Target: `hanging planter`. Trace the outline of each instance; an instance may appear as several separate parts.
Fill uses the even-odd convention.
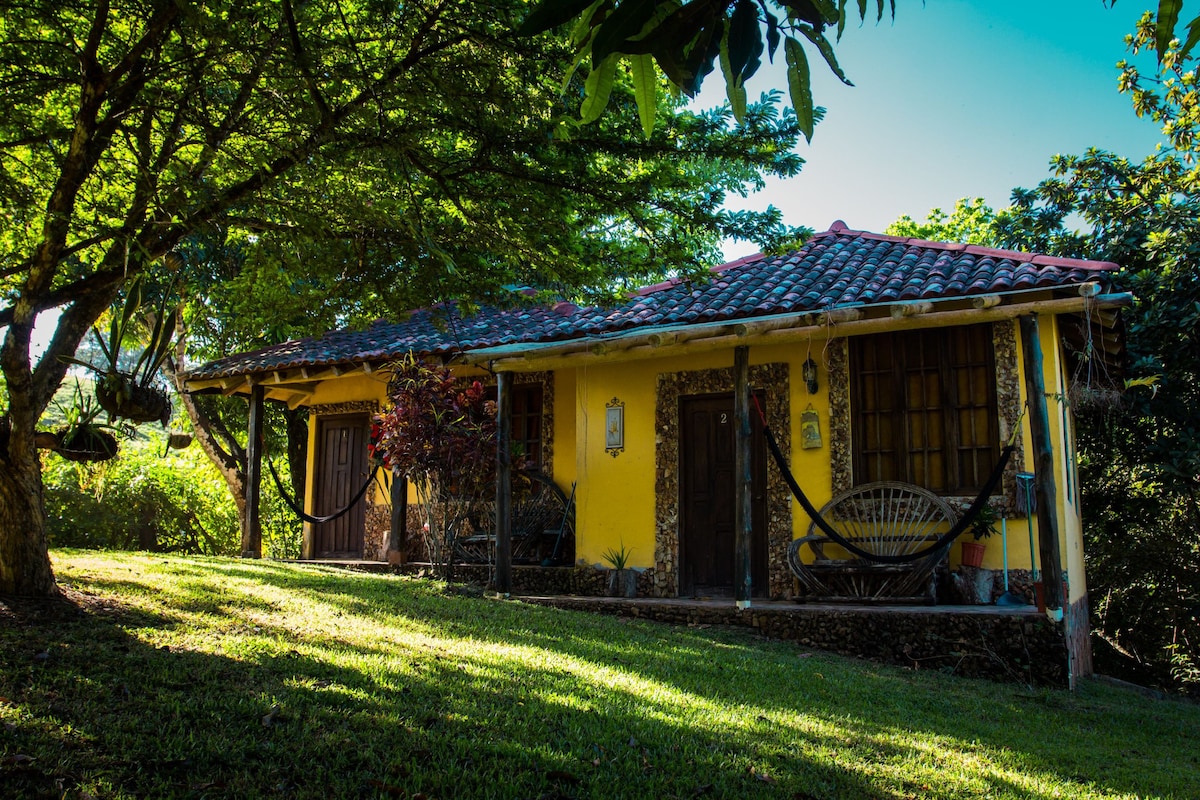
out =
[[[124,374],[106,375],[96,383],[96,397],[99,404],[111,417],[124,419],[137,423],[159,421],[165,427],[169,422],[172,411],[171,399],[167,392],[157,386],[139,384],[131,376]]]
[[[139,275],[130,280],[124,304],[119,313],[114,307],[106,337],[97,327],[91,331],[104,358],[100,363],[92,363],[69,356],[59,356],[62,361],[89,369],[97,375],[96,399],[102,409],[109,413],[110,420],[120,418],[135,423],[158,421],[166,428],[172,412],[171,398],[167,391],[156,384],[156,377],[169,354],[179,318],[179,309],[168,310],[168,296],[165,291],[156,307],[148,308],[143,305],[143,276]],[[130,340],[139,338],[137,331],[143,328],[150,332],[142,339],[144,346],[131,369],[123,368],[122,349]]]
[[[109,460],[116,456],[118,451],[118,442],[114,435],[94,425],[88,424],[64,429],[57,432],[59,444],[55,450],[62,458],[75,462],[97,462]]]
[[[169,433],[167,441],[167,448],[181,450],[187,448],[192,443],[193,439],[192,434],[177,431]]]

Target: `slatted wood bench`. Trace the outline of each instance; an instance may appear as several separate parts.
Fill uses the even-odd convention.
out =
[[[805,535],[793,541],[788,550],[788,564],[804,589],[799,601],[915,602],[931,604],[935,601],[937,567],[945,561],[949,543],[914,561],[902,564],[880,563],[850,553],[824,533],[814,520]],[[926,489],[909,484],[889,481],[861,485],[838,494],[819,510],[819,515],[845,539],[872,555],[893,556],[911,554],[929,547],[957,521],[957,514],[945,500]]]

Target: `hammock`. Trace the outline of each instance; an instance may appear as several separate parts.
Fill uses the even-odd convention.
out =
[[[1005,446],[998,461],[980,493],[974,500],[964,515],[951,529],[925,548],[907,553],[893,555],[877,554],[864,550],[843,536],[821,516],[796,481],[767,423],[765,416],[756,396],[752,393],[752,398],[763,425],[766,442],[775,462],[793,495],[819,529],[833,541],[858,557],[871,562],[886,564],[901,564],[914,562],[946,548],[969,527],[987,503],[990,496],[1001,479],[1008,462],[1016,447],[1013,442]]]
[[[377,464],[372,470],[366,481],[350,502],[343,508],[331,514],[322,516],[315,516],[305,513],[295,500],[286,491],[271,460],[267,459],[267,464],[278,491],[285,504],[303,521],[314,524],[326,523],[337,519],[349,512],[364,496],[375,478],[379,468]]]

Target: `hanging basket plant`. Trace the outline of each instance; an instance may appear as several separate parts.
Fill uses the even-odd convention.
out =
[[[114,312],[111,317],[107,337],[94,327],[92,333],[104,357],[104,364],[95,364],[68,357],[63,360],[92,371],[99,376],[96,386],[96,401],[109,414],[110,420],[123,419],[136,423],[160,421],[165,428],[171,417],[172,405],[169,393],[155,382],[159,371],[169,353],[178,322],[178,309],[167,311],[168,300],[165,293],[157,306],[149,310],[144,307],[142,276],[131,280],[124,304],[119,313]],[[130,338],[144,338],[144,346],[132,369],[122,369],[120,365],[122,347]],[[134,334],[137,329],[144,331],[140,336]]]
[[[111,433],[94,424],[86,424],[71,428],[61,429],[57,434],[59,442],[56,452],[65,459],[75,462],[97,462],[109,460],[116,456],[119,448],[117,438]]]
[[[169,422],[172,410],[171,398],[165,390],[155,385],[144,385],[137,383],[131,375],[121,373],[111,376],[106,376],[96,383],[96,399],[100,406],[113,418],[120,418],[136,423],[160,421],[165,428]]]
[[[52,433],[44,434],[52,440],[49,448],[65,459],[75,462],[96,462],[109,460],[117,455],[119,447],[117,438],[109,427],[96,421],[102,409],[95,405],[91,397],[85,397],[76,380],[72,403],[68,406],[59,406],[63,416],[64,425]]]
[[[171,431],[168,436],[167,445],[169,449],[181,450],[187,448],[193,441],[193,435],[189,433],[176,431]]]

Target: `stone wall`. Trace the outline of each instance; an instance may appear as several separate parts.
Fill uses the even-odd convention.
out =
[[[1052,622],[1044,615],[1026,611],[977,613],[940,610],[817,606],[775,604],[740,611],[731,604],[633,601],[613,598],[545,597],[524,599],[531,603],[640,618],[678,625],[735,625],[751,628],[770,638],[795,641],[804,646],[847,656],[916,669],[925,669],[963,676],[1063,688],[1068,687],[1066,646],[1062,624]]]

